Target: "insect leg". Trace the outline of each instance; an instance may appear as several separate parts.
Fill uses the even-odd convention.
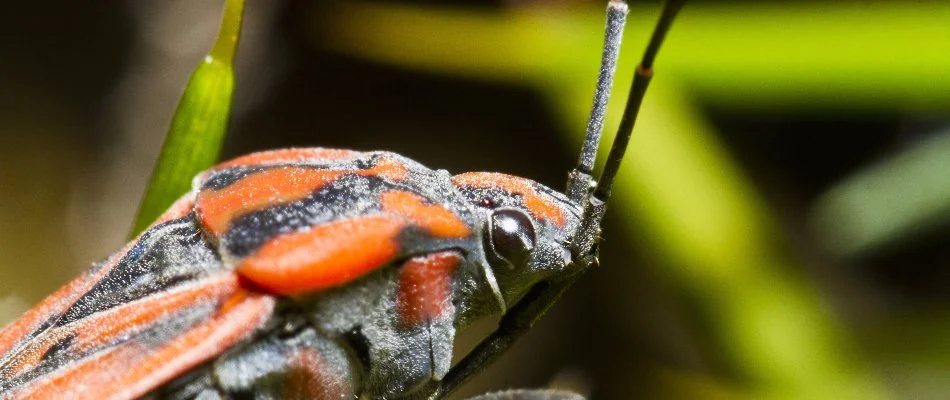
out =
[[[324,336],[312,328],[307,328],[286,337],[272,337],[258,342],[246,349],[217,363],[214,372],[216,381],[220,388],[231,395],[271,393],[273,397],[287,399],[354,398],[358,387],[358,373],[351,358],[342,345]]]
[[[328,338],[310,326],[290,332],[275,332],[243,347],[238,348],[204,368],[153,394],[152,398],[173,399],[259,398],[300,399],[353,399],[360,388],[359,375],[355,362],[342,345]]]

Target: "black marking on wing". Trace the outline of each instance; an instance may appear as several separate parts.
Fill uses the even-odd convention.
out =
[[[75,338],[75,334],[70,334],[57,342],[46,351],[41,358],[41,361],[45,361],[52,358],[57,356],[68,350]]]
[[[222,236],[222,242],[230,254],[240,257],[248,255],[270,240],[280,235],[301,230],[308,227],[345,217],[362,214],[369,210],[378,209],[379,205],[377,200],[380,192],[398,187],[380,176],[347,175],[340,177],[333,182],[320,188],[309,196],[300,200],[273,206],[250,213],[235,220],[228,231]]]
[[[265,165],[241,166],[236,166],[214,172],[206,181],[201,184],[201,190],[221,190],[233,184],[250,175],[270,169],[290,167],[305,168],[320,170],[336,169],[345,170],[365,170],[374,167],[384,156],[381,154],[374,154],[370,157],[364,157],[347,160],[347,162],[340,162],[320,164],[306,163],[278,163]]]
[[[249,175],[268,169],[267,167],[255,166],[238,166],[214,172],[201,186],[201,190],[221,190],[239,181]]]
[[[58,320],[62,318],[63,314],[57,313],[49,317],[41,324],[36,328],[30,336],[31,338],[40,335],[41,333],[54,326]]]
[[[144,233],[139,240],[105,276],[75,302],[53,326],[61,326],[87,317],[91,315],[146,296],[180,284],[197,276],[208,274],[210,269],[220,268],[220,263],[209,244],[205,242],[196,224],[194,214],[155,226]]]

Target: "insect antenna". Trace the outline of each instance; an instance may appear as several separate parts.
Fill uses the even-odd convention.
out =
[[[686,0],[665,0],[660,17],[643,58],[636,71],[630,94],[617,135],[613,142],[604,171],[592,194],[590,190],[593,183],[590,173],[596,153],[602,126],[627,9],[626,3],[619,0],[613,0],[609,2],[608,11],[605,47],[587,134],[578,165],[570,174],[568,182],[568,196],[584,206],[584,213],[580,227],[570,242],[570,248],[575,258],[573,273],[536,284],[504,315],[493,333],[478,344],[475,348],[450,370],[443,380],[432,385],[429,399],[437,399],[446,396],[496,359],[531,328],[584,272],[598,262],[595,245],[600,233],[600,225],[611,191],[612,185],[631,135],[634,123],[652,74],[652,66],[659,48],[677,13]]]
[[[671,0],[666,2],[641,62],[636,68],[634,79],[617,134],[615,137],[602,174],[594,194],[597,199],[606,202],[611,194],[612,185],[618,171],[629,141],[648,86],[653,74],[653,64],[660,47],[669,30],[676,15],[684,4],[686,0]]]
[[[567,187],[567,195],[573,201],[579,204],[583,202],[589,194],[595,183],[591,176],[601,137],[618,58],[627,14],[629,9],[625,2],[617,0],[613,0],[608,4],[604,44],[593,101],[582,147],[577,166],[570,172]]]
[[[580,226],[575,234],[570,248],[575,257],[588,255],[592,253],[600,233],[600,225],[606,210],[607,202],[610,196],[613,183],[627,148],[643,100],[653,74],[653,64],[660,47],[668,32],[676,15],[686,0],[667,0],[642,58],[636,69],[628,98],[617,133],[614,139],[601,176],[592,195],[583,203],[584,211]]]

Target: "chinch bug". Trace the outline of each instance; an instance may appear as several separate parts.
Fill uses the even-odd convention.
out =
[[[430,169],[395,153],[321,149],[287,149],[256,153],[225,162],[195,178],[193,188],[133,242],[55,293],[0,332],[0,398],[134,398],[142,396],[209,399],[247,396],[258,398],[440,398],[448,395],[525,333],[584,271],[596,263],[601,220],[661,43],[682,3],[668,0],[635,78],[619,131],[599,181],[591,177],[627,10],[625,3],[613,0],[608,7],[606,42],[585,144],[564,194],[523,178],[497,173],[450,173]],[[480,317],[504,313],[499,328],[456,365],[451,365],[455,333]]]

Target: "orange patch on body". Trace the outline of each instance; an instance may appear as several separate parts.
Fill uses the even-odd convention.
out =
[[[211,318],[191,328],[176,338],[157,347],[150,347],[144,343],[133,341],[109,348],[93,356],[80,361],[59,372],[43,378],[14,393],[14,397],[23,398],[48,399],[68,398],[79,399],[126,399],[137,398],[186,371],[214,357],[248,336],[265,323],[273,310],[276,301],[270,296],[255,294],[240,288]]]
[[[323,161],[327,162],[340,160],[353,157],[360,153],[351,150],[319,148],[289,148],[258,152],[239,157],[229,161],[216,165],[212,170],[220,170],[237,166],[249,166],[282,163],[298,162],[312,160],[319,162]]]
[[[434,236],[444,238],[462,238],[471,234],[470,228],[451,211],[441,206],[424,204],[422,197],[408,192],[392,191],[382,193],[381,200],[383,214],[363,216],[340,220],[316,226],[311,229],[279,236],[267,242],[239,263],[236,269],[238,273],[257,285],[274,293],[290,295],[312,292],[341,285],[363,276],[387,263],[399,254],[400,248],[398,237],[402,230],[411,225],[425,229]]]
[[[252,174],[220,190],[204,190],[199,193],[196,208],[201,222],[213,235],[218,236],[225,232],[234,218],[275,204],[284,203],[302,199],[346,173],[348,171],[331,171],[292,167],[281,167],[267,170]]]
[[[412,326],[446,315],[451,310],[452,277],[462,258],[457,252],[440,252],[410,259],[403,266],[399,275],[399,284],[397,306],[397,312],[403,325]]]
[[[539,194],[533,186],[532,182],[526,179],[499,173],[476,172],[457,175],[452,177],[453,183],[457,186],[479,188],[498,188],[523,197],[525,207],[537,217],[545,219],[559,226],[563,226],[565,222],[565,216],[563,210],[555,203]]]
[[[203,225],[215,236],[219,236],[225,232],[235,218],[273,205],[288,203],[302,199],[342,176],[348,174],[367,176],[381,176],[394,181],[404,180],[409,173],[405,165],[389,158],[383,157],[372,168],[364,170],[323,170],[295,167],[283,167],[270,169],[249,175],[226,187],[219,190],[203,190],[198,195],[196,210]]]
[[[270,240],[237,266],[238,273],[260,286],[275,293],[284,294],[296,294],[338,286],[368,273],[387,262],[398,254],[397,234],[408,224],[400,217],[388,215],[372,215],[341,220],[315,227],[309,230],[287,234]]]
[[[400,191],[389,191],[381,194],[381,204],[384,211],[403,216],[410,220],[412,224],[425,229],[434,236],[445,238],[459,238],[468,236],[471,232],[467,224],[450,210],[440,205],[424,204],[424,199],[420,196],[410,192]]]
[[[60,331],[48,332],[39,339],[33,340],[17,353],[15,357],[9,360],[4,364],[4,368],[0,372],[0,377],[7,379],[12,379],[30,370],[38,365],[42,359],[43,355],[58,342],[68,336],[68,332]]]
[[[408,177],[408,170],[404,164],[389,157],[383,157],[377,160],[375,166],[366,172],[368,173],[356,172],[362,175],[378,175],[393,181],[402,181]]]
[[[332,364],[326,363],[320,353],[312,349],[301,349],[291,355],[289,362],[290,370],[287,378],[286,387],[282,397],[289,400],[304,399],[324,400],[337,399],[349,399],[354,398],[353,388],[347,380],[341,379],[342,371],[338,371],[333,368]]]

